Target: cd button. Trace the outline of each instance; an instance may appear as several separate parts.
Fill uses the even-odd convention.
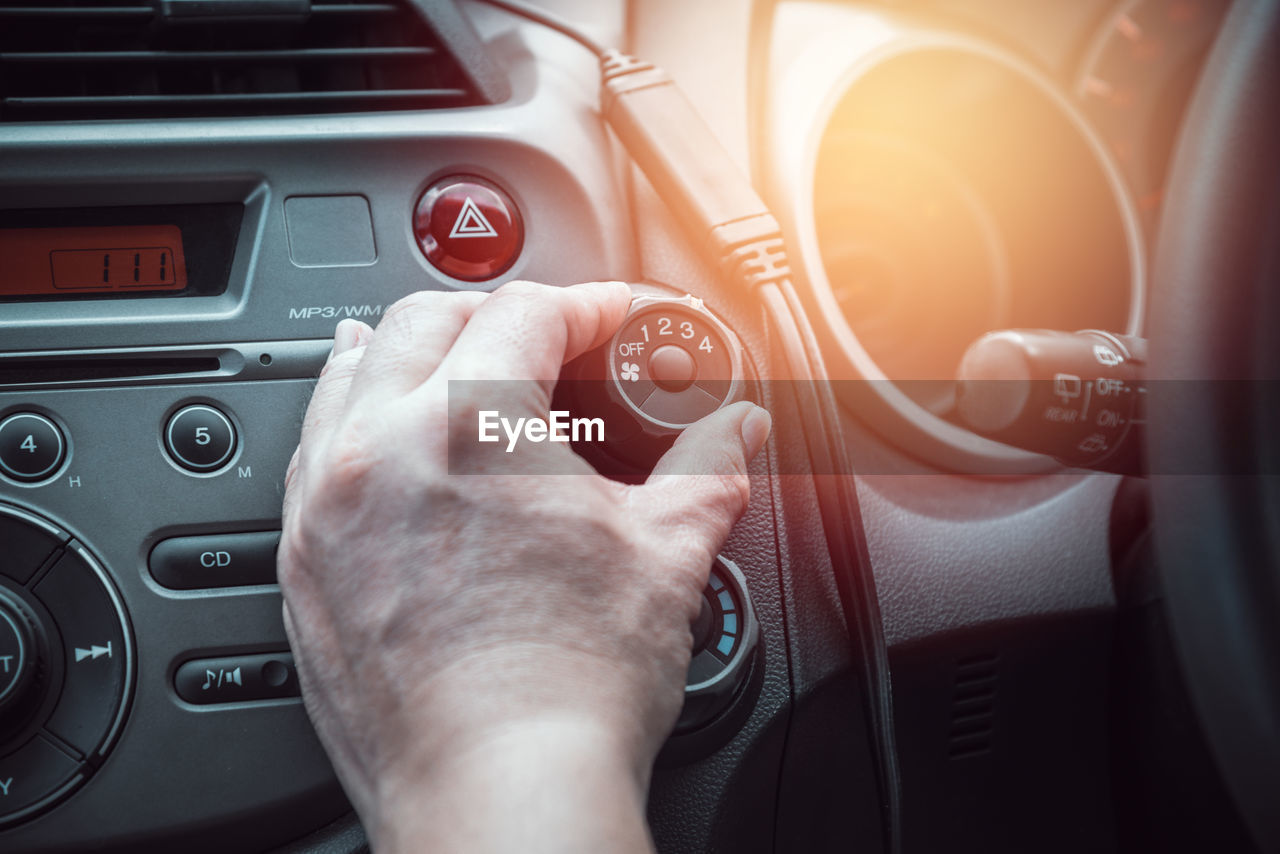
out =
[[[276,554],[280,537],[279,531],[172,538],[161,541],[153,549],[148,560],[152,574],[159,583],[172,589],[193,589],[276,583]]]
[[[192,405],[181,409],[170,418],[164,434],[165,444],[174,461],[187,470],[195,472],[211,471],[220,467],[230,459],[235,449],[237,441],[235,429],[228,417],[219,410],[207,405]]]
[[[53,421],[42,415],[26,412],[11,415],[0,422],[0,471],[14,479],[27,482],[36,481],[46,478],[56,471],[65,458],[66,449],[62,434]]]

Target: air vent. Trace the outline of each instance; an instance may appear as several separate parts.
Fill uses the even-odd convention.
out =
[[[995,653],[964,658],[957,661],[952,701],[948,748],[948,754],[951,759],[962,759],[988,753],[991,748],[994,718],[994,706],[998,676],[998,657]]]
[[[246,6],[271,9],[273,3],[188,3],[189,8],[225,8],[227,15],[189,15],[178,0],[50,0],[37,5],[15,6],[0,2],[0,121],[294,114],[428,109],[479,104],[495,100],[491,69],[464,68],[441,35],[468,43],[462,48],[471,60],[480,55],[474,33],[451,3],[434,0],[303,0],[287,3],[290,14],[242,14]]]

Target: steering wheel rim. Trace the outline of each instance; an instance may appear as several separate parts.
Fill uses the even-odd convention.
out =
[[[1280,314],[1280,133],[1280,1],[1238,0],[1226,19],[1185,120],[1174,163],[1156,255],[1151,321],[1151,384],[1148,428],[1154,533],[1174,641],[1194,703],[1223,776],[1241,814],[1263,851],[1280,851],[1280,813],[1274,800],[1280,788],[1280,481],[1276,447],[1280,429],[1276,388],[1280,383],[1280,343],[1269,320]]]

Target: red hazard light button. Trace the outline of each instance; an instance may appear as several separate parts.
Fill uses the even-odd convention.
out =
[[[470,176],[453,176],[436,182],[424,192],[417,205],[414,217],[414,231],[420,247],[430,262],[448,276],[467,281],[481,281],[494,278],[509,269],[519,255],[523,241],[523,224],[516,206],[507,194],[490,182]]]

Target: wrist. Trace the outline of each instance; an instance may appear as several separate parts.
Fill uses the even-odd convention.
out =
[[[484,732],[456,739],[446,748],[436,748],[429,762],[408,763],[379,784],[378,808],[369,828],[378,854],[427,850],[509,850],[538,851],[543,844],[550,850],[650,850],[643,810],[649,781],[649,760],[638,758],[616,732],[586,716],[558,714],[506,722]]]

